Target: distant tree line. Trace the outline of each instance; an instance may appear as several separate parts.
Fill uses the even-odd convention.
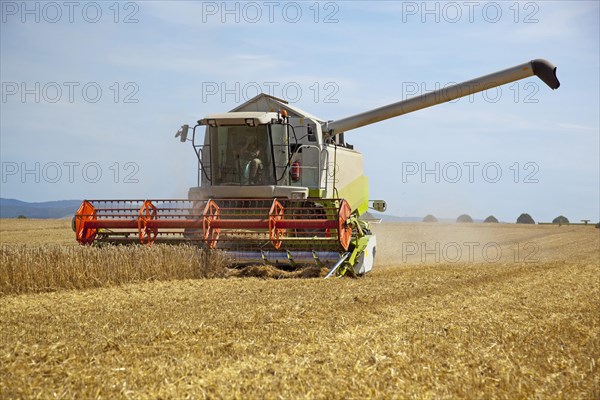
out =
[[[523,213],[517,218],[516,223],[519,224],[536,224],[535,220],[527,213]],[[564,225],[571,224],[568,218],[562,215],[557,216],[559,217],[554,218],[552,222],[553,224]],[[461,214],[456,220],[457,223],[474,223],[473,219],[470,215],[466,214]],[[430,213],[423,218],[422,222],[433,223],[438,222],[437,218]],[[490,215],[482,222],[487,223],[499,223],[498,219],[494,216]],[[595,225],[597,229],[600,228],[600,222]]]

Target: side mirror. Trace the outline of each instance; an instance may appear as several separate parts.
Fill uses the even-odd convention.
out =
[[[385,212],[387,208],[387,205],[385,201],[383,200],[371,200],[372,202],[372,206],[371,208],[379,212]]]
[[[189,129],[189,125],[185,124],[179,129],[175,136],[176,138],[179,137],[181,142],[186,142]]]

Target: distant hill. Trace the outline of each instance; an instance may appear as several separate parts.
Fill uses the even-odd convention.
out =
[[[75,213],[81,204],[82,200],[67,200],[43,202],[34,202],[30,203],[14,199],[0,198],[0,218],[15,218],[21,215],[30,218],[51,219],[69,217]],[[364,217],[367,219],[381,219],[385,222],[419,222],[423,219],[420,217],[401,217],[380,213],[370,212]]]
[[[75,213],[81,204],[82,200],[67,200],[43,202],[35,202],[31,203],[13,199],[0,198],[0,218],[15,218],[21,215],[30,218],[50,219],[70,217]],[[421,222],[424,217],[402,217],[369,211],[362,218],[367,220],[380,219],[384,222]],[[455,219],[447,218],[440,218],[438,222],[447,223],[455,223]],[[484,222],[480,219],[474,219],[474,222]]]
[[[77,210],[81,204],[82,200],[67,200],[43,202],[37,202],[31,203],[13,199],[0,198],[0,218],[15,218],[22,215],[28,218],[36,218],[45,219],[62,218],[72,216]]]

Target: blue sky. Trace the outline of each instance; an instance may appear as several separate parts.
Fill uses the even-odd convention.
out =
[[[452,218],[464,212],[480,219],[492,214],[505,221],[514,221],[521,212],[529,212],[536,220],[547,221],[562,213],[572,220],[600,218],[600,119],[599,10],[598,2],[225,2],[75,2],[69,8],[62,2],[2,2],[1,67],[2,94],[0,132],[2,171],[1,196],[29,201],[87,198],[182,198],[196,181],[196,163],[192,149],[172,137],[182,123],[192,123],[206,114],[226,111],[255,94],[258,87],[326,120],[334,120],[448,84],[462,81],[537,58],[545,58],[557,65],[561,87],[553,92],[535,77],[488,92],[348,132],[345,138],[364,154],[372,199],[387,199],[390,214],[402,216],[433,215]]]

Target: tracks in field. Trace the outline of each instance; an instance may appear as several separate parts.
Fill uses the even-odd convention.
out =
[[[481,296],[491,297],[496,294],[517,288],[524,288],[533,284],[539,284],[539,275],[554,275],[556,271],[566,268],[567,264],[560,261],[548,264],[538,265],[526,264],[510,265],[470,264],[449,266],[431,265],[412,266],[403,268],[393,267],[386,267],[383,271],[375,272],[372,277],[367,277],[364,283],[365,290],[359,290],[368,300],[369,304],[374,310],[385,311],[395,313],[395,310],[390,311],[386,305],[382,306],[386,298],[393,298],[406,307],[423,307],[428,308],[427,303],[435,303],[439,301],[451,303],[458,298],[464,299],[472,296],[476,297]],[[388,281],[388,285],[384,286],[380,284],[382,280]]]
[[[296,398],[315,390],[323,397],[414,397],[419,393],[446,393],[450,397],[532,397],[534,393],[543,397],[561,392],[567,397],[589,397],[595,371],[589,357],[597,357],[598,345],[593,332],[596,317],[590,305],[598,302],[597,270],[587,264],[554,261],[550,263],[429,265],[382,268],[363,279],[303,280],[272,280],[244,278],[139,283],[117,287],[0,298],[0,314],[5,342],[0,343],[0,386],[15,397],[29,397],[33,390],[45,396],[60,387],[67,398],[76,393],[89,397],[100,392],[105,397],[118,397],[124,381],[143,396],[160,393],[181,397],[190,392],[211,397],[274,397],[283,391]]]

